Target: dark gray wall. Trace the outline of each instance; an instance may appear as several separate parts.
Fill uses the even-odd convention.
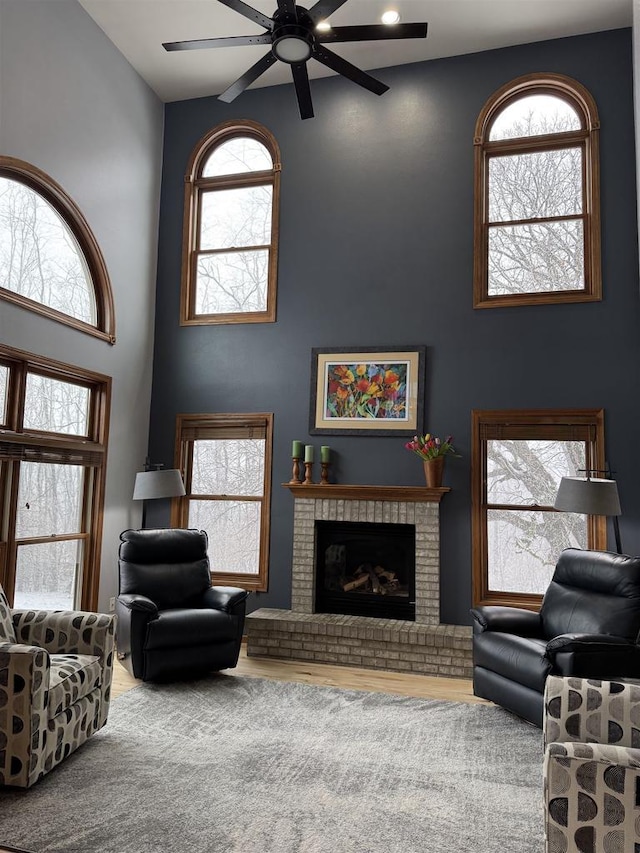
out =
[[[638,381],[640,349],[631,30],[620,30],[381,70],[377,75],[392,87],[381,99],[342,79],[330,78],[312,82],[316,119],[300,121],[291,85],[249,91],[229,106],[211,98],[169,104],[166,108],[151,439],[152,458],[170,462],[173,452],[175,415],[179,412],[274,411],[275,417],[270,592],[253,598],[253,606],[289,607],[293,500],[280,484],[289,478],[291,439],[331,444],[337,455],[336,476],[342,484],[422,485],[422,465],[399,438],[308,437],[310,347],[427,345],[426,427],[437,434],[452,433],[464,458],[447,462],[445,481],[453,489],[442,502],[442,621],[466,624],[471,600],[470,517],[470,412],[475,408],[605,407],[608,458],[617,473],[624,512],[621,524],[624,549],[640,553],[640,444],[636,437],[640,411]],[[487,97],[511,78],[534,71],[561,72],[580,80],[596,98],[602,123],[601,150],[604,300],[598,303],[473,311],[472,300],[473,131],[476,118]],[[283,162],[277,324],[179,328],[179,308],[183,175],[193,145],[209,128],[232,117],[256,119],[276,134]]]

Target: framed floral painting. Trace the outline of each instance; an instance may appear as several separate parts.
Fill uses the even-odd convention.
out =
[[[424,402],[425,346],[413,346],[399,349],[366,347],[342,349],[314,348],[312,352],[311,381],[310,434],[355,435],[414,435],[422,432]]]

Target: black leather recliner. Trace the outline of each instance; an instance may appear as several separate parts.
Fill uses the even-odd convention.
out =
[[[475,695],[490,700],[542,728],[544,687],[548,674],[610,680],[623,677],[640,677],[640,558],[597,551],[568,549],[562,552],[539,612],[505,606],[480,606],[471,610],[474,622],[473,651],[474,666],[473,683]]]
[[[132,675],[145,681],[158,681],[189,677],[207,672],[236,667],[244,625],[247,591],[234,587],[212,587],[207,547],[208,541],[206,532],[193,529],[144,529],[124,531],[120,537],[119,561],[120,591],[116,599],[117,630],[116,641],[118,657]]]

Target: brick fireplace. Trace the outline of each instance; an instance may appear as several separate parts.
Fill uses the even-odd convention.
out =
[[[247,617],[247,651],[249,655],[305,660],[436,675],[471,677],[471,628],[440,624],[440,604],[439,513],[441,500],[450,489],[396,487],[318,485],[288,486],[294,497],[294,517],[291,610],[259,609]],[[315,612],[317,521],[376,525],[409,525],[415,528],[415,620]]]

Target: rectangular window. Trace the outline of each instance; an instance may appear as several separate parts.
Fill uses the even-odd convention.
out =
[[[240,586],[247,589],[262,591],[267,590],[271,474],[272,414],[221,414],[217,415],[179,415],[177,421],[177,467],[182,471],[187,495],[174,500],[172,518],[174,526],[197,528],[207,531],[209,541],[209,555],[214,583]]]
[[[606,523],[605,519],[555,511],[554,504],[561,478],[565,476],[582,476],[586,469],[603,471],[604,464],[603,414],[601,410],[549,411],[473,411],[473,555],[474,604],[500,604],[537,607],[551,579],[560,552],[568,547],[601,549],[606,547]]]
[[[23,608],[95,610],[97,606],[110,382],[108,377],[1,346],[0,391],[9,424],[0,437],[0,581],[14,607]]]
[[[37,430],[81,436],[86,436],[88,432],[90,390],[87,386],[63,381],[29,371],[26,378],[24,430]]]

